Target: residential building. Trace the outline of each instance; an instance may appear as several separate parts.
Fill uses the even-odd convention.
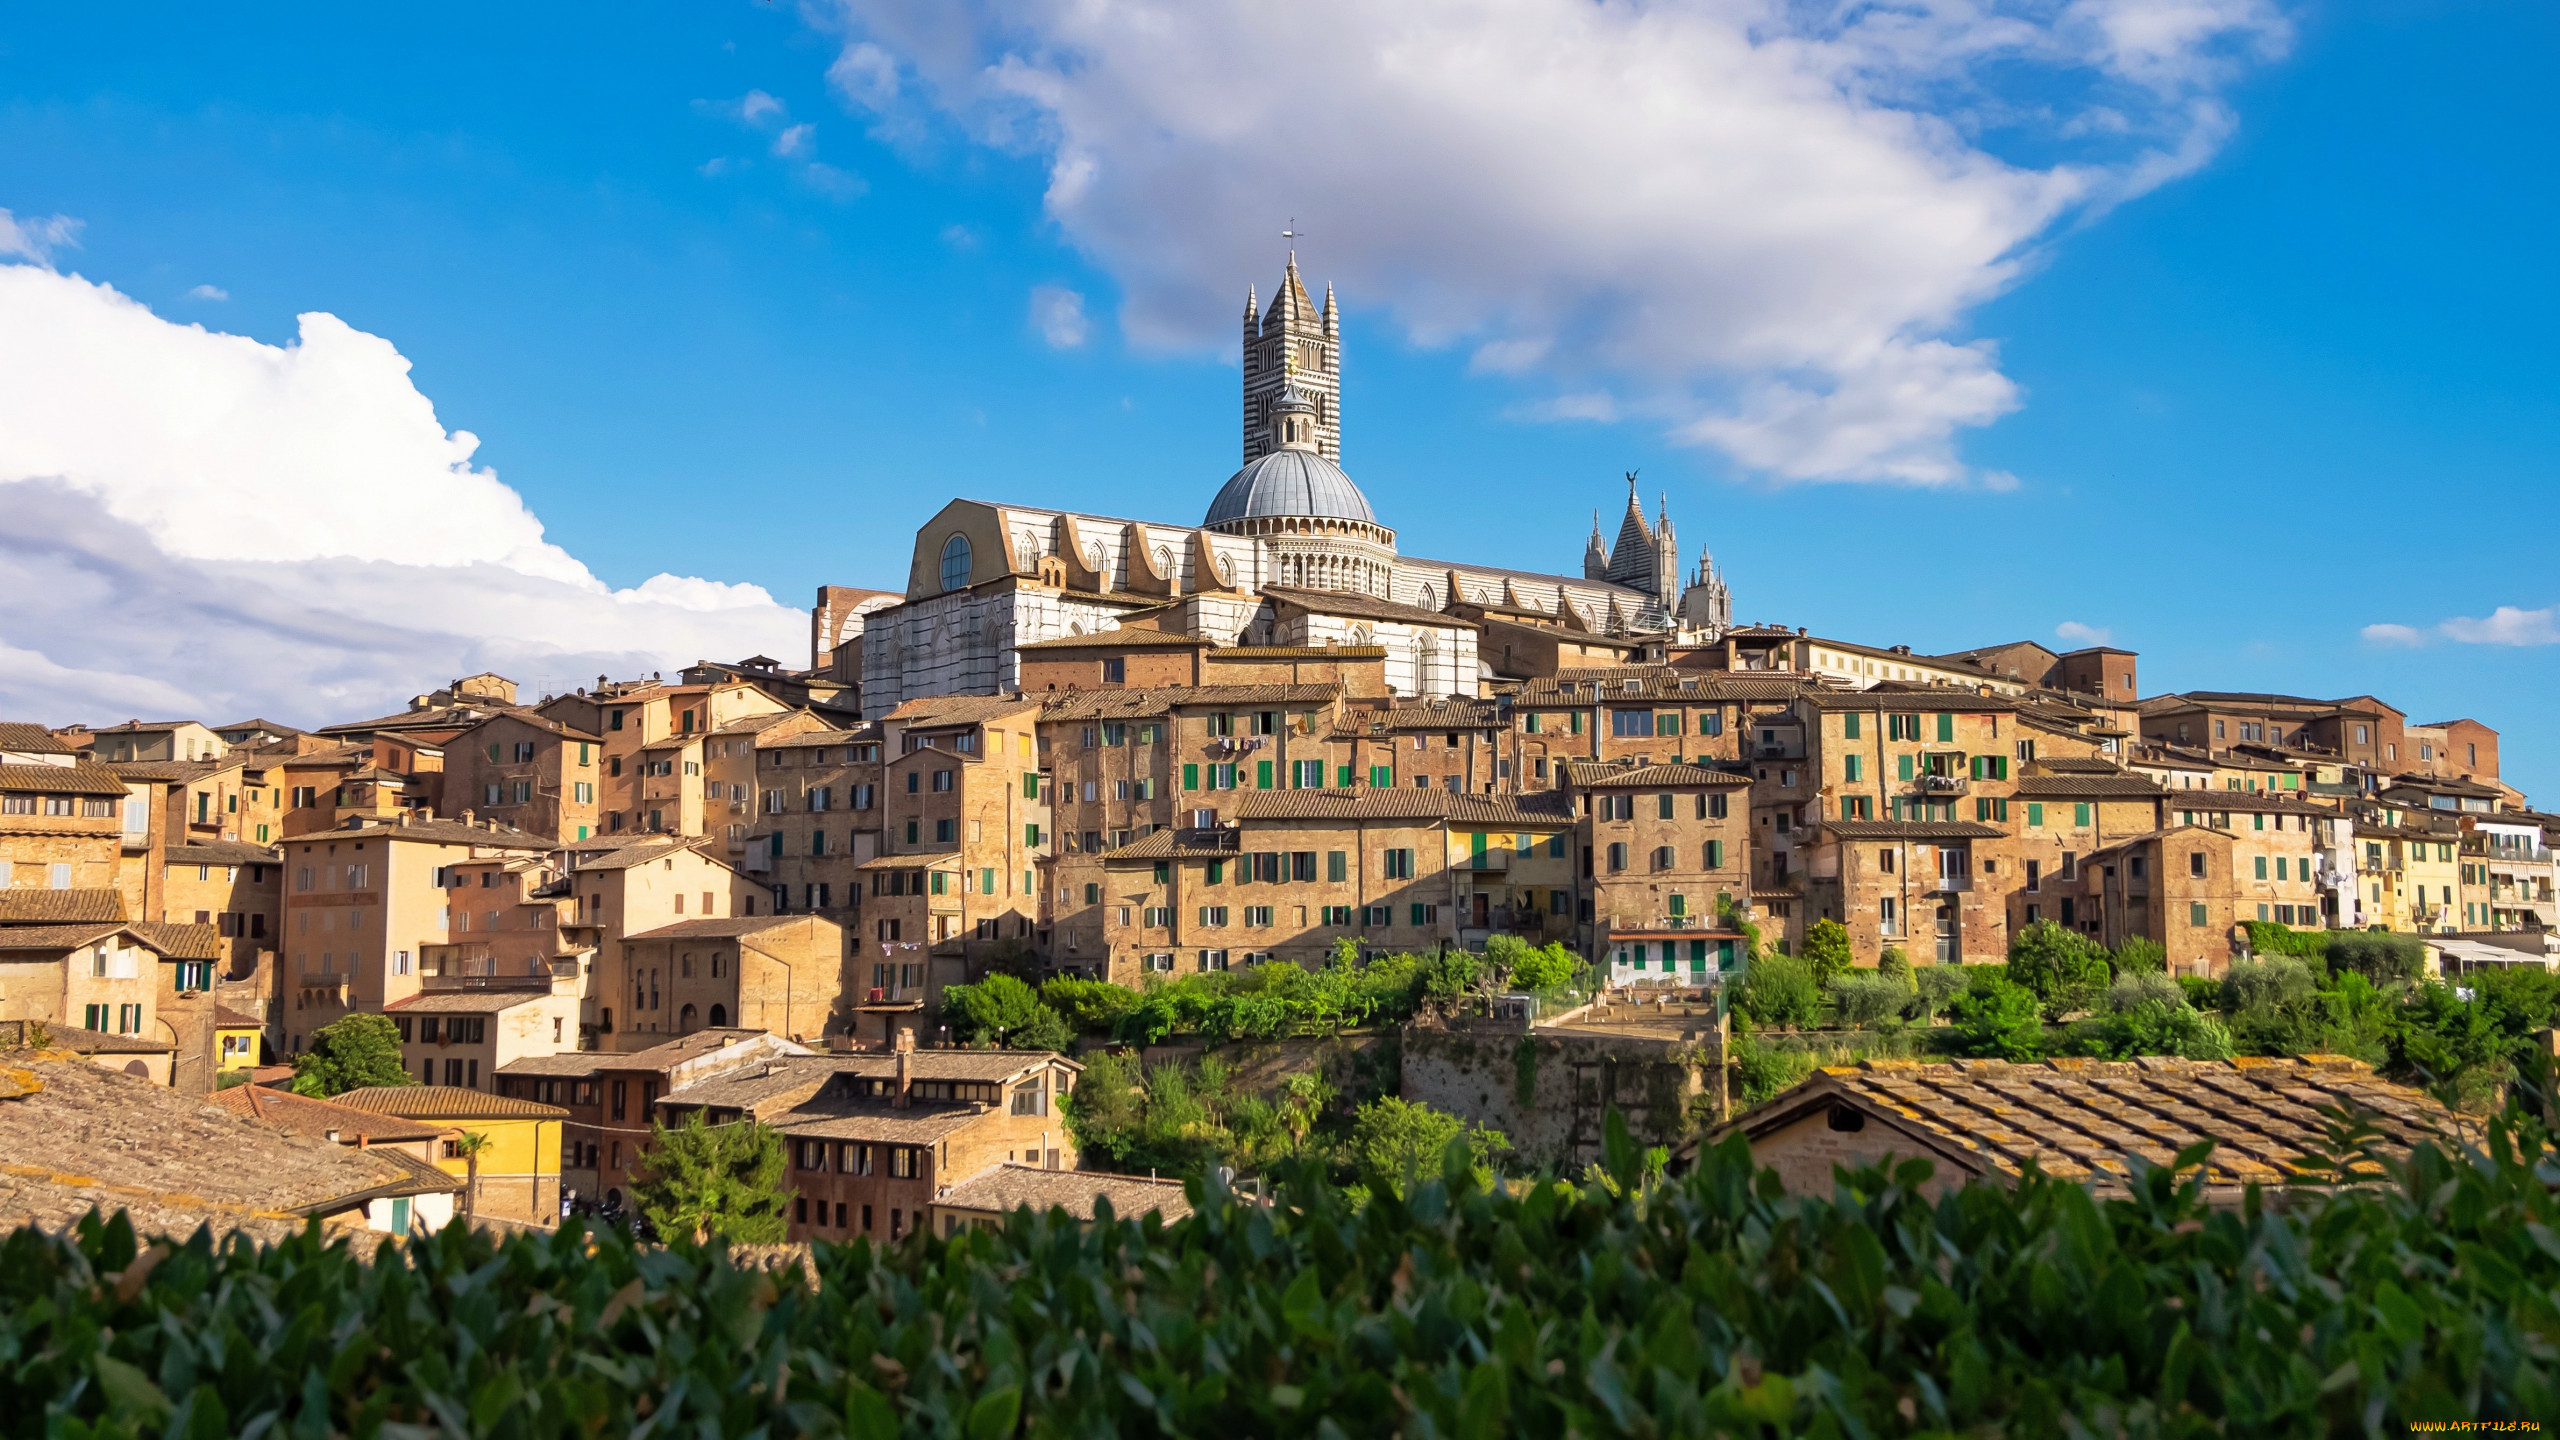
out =
[[[2476,897],[2465,903],[2464,928],[2499,931],[2521,929],[2560,930],[2560,906],[2555,906],[2555,889],[2560,889],[2560,863],[2556,863],[2541,821],[2524,815],[2503,814],[2475,817],[2463,839],[2463,893]]]
[[[1024,699],[955,697],[904,704],[882,719],[883,834],[880,855],[857,866],[870,880],[861,901],[862,935],[852,957],[865,963],[926,963],[929,1004],[943,985],[966,978],[968,964],[1001,950],[1031,953],[1040,909],[1038,862],[1048,851],[1052,826],[1038,751],[1039,702]]]
[[[299,1051],[311,1032],[352,1012],[382,1013],[391,1002],[417,994],[425,986],[418,959],[427,946],[445,944],[456,932],[450,868],[470,861],[549,854],[554,842],[491,824],[460,820],[413,820],[403,813],[387,823],[356,818],[344,829],[300,835],[283,846],[286,884],[280,997],[291,996],[283,1015],[287,1053]]]
[[[771,915],[689,919],[623,937],[621,970],[628,987],[618,995],[599,997],[621,1005],[626,1035],[684,1035],[699,1029],[724,1030],[734,1026],[765,1030],[797,1040],[820,1041],[832,1029],[849,1029],[838,1009],[845,996],[846,947],[841,927],[820,915]]]
[[[486,1091],[503,1067],[523,1057],[551,1055],[576,1048],[579,1038],[579,998],[573,990],[554,990],[546,980],[458,988],[435,988],[389,1002],[384,1011],[400,1032],[404,1067],[417,1074],[421,1085]]]
[[[89,761],[34,724],[0,723],[0,890],[15,888],[113,890],[118,883],[124,847],[127,783],[106,767]]]
[[[444,1142],[459,1132],[436,1125],[387,1115],[267,1086],[243,1083],[209,1096],[211,1106],[265,1127],[400,1162],[409,1173],[364,1204],[365,1228],[405,1238],[434,1233],[452,1220],[463,1183],[436,1166]]]
[[[658,1097],[693,1081],[728,1070],[814,1054],[810,1049],[759,1030],[700,1030],[630,1052],[591,1050],[520,1058],[503,1067],[497,1081],[498,1095],[564,1108],[562,1185],[576,1197],[619,1206],[649,1142]]]
[[[1133,1222],[1153,1215],[1168,1225],[1191,1214],[1184,1180],[1050,1169],[1043,1165],[1014,1161],[999,1164],[938,1190],[927,1211],[929,1230],[946,1238],[965,1228],[998,1229],[1016,1212],[1026,1208],[1039,1217],[1061,1210],[1076,1221],[1090,1226],[1107,1213],[1113,1219]]]
[[[603,738],[534,712],[511,711],[494,715],[455,735],[444,744],[444,792],[449,808],[470,807],[478,818],[565,843],[584,841],[601,831]]]
[[[97,763],[140,762],[195,762],[222,759],[231,745],[208,726],[191,720],[145,722],[130,719],[120,724],[91,730],[82,735],[82,748]]]
[[[1579,947],[1586,955],[1605,956],[1620,979],[1689,979],[1733,967],[1752,896],[1753,858],[1750,780],[1735,772],[1690,763],[1570,762],[1565,767],[1566,797],[1582,827],[1570,842],[1577,847],[1581,882]]]
[[[714,814],[704,775],[704,741],[714,732],[752,714],[780,714],[791,708],[755,683],[726,674],[700,684],[667,684],[657,681],[604,682],[595,689],[546,701],[540,713],[573,730],[602,737],[603,835],[641,831],[688,836],[703,835]],[[725,802],[718,809],[722,827],[729,823]]]
[[[558,1107],[467,1088],[438,1085],[358,1088],[334,1097],[335,1103],[381,1116],[413,1121],[456,1134],[441,1140],[433,1164],[447,1175],[466,1181],[461,1203],[476,1215],[541,1224],[555,1224],[559,1218],[563,1132],[568,1112]],[[466,1155],[460,1137],[477,1134],[485,1143],[476,1155]]]
[[[584,989],[582,1031],[600,1048],[633,1048],[657,1043],[656,1039],[617,1040],[617,1034],[656,1037],[666,1030],[633,1029],[634,1015],[621,998],[634,992],[635,978],[627,970],[623,938],[690,919],[752,916],[765,909],[761,885],[706,852],[715,846],[707,837],[678,838],[624,835],[613,848],[573,850],[569,880],[573,914],[560,919],[564,947],[592,953],[594,970]]]
[[[2162,945],[2172,974],[2216,975],[2246,950],[2245,936],[2236,928],[2243,919],[2278,921],[2278,906],[2304,928],[2320,928],[2319,889],[2313,877],[2313,835],[2304,829],[2241,831],[2183,824],[2101,848],[2083,860],[2080,868],[2082,903],[2100,924],[2092,937],[2111,951],[2138,937]]]
[[[883,823],[881,733],[877,725],[849,731],[822,727],[811,716],[809,725],[773,723],[754,736],[743,772],[752,776],[751,798],[738,802],[740,839],[730,851],[752,880],[769,891],[772,910],[826,915],[848,931],[858,933],[863,884],[860,864],[880,854]]]
[[[156,934],[137,925],[113,922],[84,924],[19,924],[0,926],[0,1021],[73,1028],[154,1045],[154,1054],[128,1061],[158,1084],[171,1084],[177,1041],[162,1024],[161,1007],[172,978],[162,971],[181,962],[171,954],[191,950],[194,936]]]
[[[1069,1172],[1078,1166],[1076,1147],[1055,1102],[1071,1091],[1081,1067],[1059,1056],[1035,1052],[918,1050],[903,1042],[891,1053],[778,1058],[765,1066],[729,1068],[681,1086],[658,1099],[658,1113],[670,1125],[699,1110],[710,1124],[757,1119],[782,1133],[795,1194],[787,1240],[896,1241],[926,1224],[929,1207],[943,1186],[1009,1162]]]

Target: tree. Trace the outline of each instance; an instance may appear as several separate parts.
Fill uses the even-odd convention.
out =
[[[1815,986],[1827,988],[1834,979],[1847,973],[1853,967],[1853,954],[1847,932],[1837,921],[1826,917],[1815,922],[1807,931],[1802,949],[1802,957],[1809,967]]]
[[[1570,983],[1578,967],[1578,959],[1560,943],[1552,943],[1544,947],[1523,950],[1512,962],[1510,982],[1516,988],[1531,991],[1551,990]]]
[[[1914,969],[1902,947],[1895,945],[1885,945],[1880,954],[1878,968],[1879,974],[1897,978],[1906,985],[1914,984]]]
[[[1490,1159],[1509,1148],[1508,1136],[1422,1104],[1388,1096],[1359,1107],[1353,1128],[1352,1157],[1364,1176],[1403,1198],[1416,1183],[1440,1175],[1445,1155],[1453,1143],[1464,1142],[1480,1184],[1491,1184]]]
[[[1073,1031],[1059,1014],[1041,1001],[1039,994],[1023,981],[1008,974],[992,974],[977,984],[946,987],[943,1015],[957,1037],[967,1043],[987,1043],[1015,1049],[1062,1050],[1073,1040]]]
[[[2330,937],[2324,954],[2331,972],[2358,972],[2377,985],[2416,979],[2423,971],[2425,947],[2415,937],[2381,932],[2342,932]]]
[[[1774,953],[1754,957],[1736,983],[1735,1005],[1760,1026],[1806,1026],[1818,1019],[1823,995],[1803,958]]]
[[[756,1121],[706,1125],[701,1110],[693,1110],[677,1128],[652,1122],[650,1140],[631,1183],[634,1204],[661,1236],[690,1238],[699,1245],[715,1235],[735,1243],[777,1243],[786,1233],[785,1207],[796,1192],[783,1187],[786,1157],[780,1134]]]
[[[320,1028],[312,1034],[310,1050],[294,1059],[294,1093],[323,1099],[358,1088],[407,1086],[416,1083],[405,1069],[399,1033],[392,1019],[378,1014],[354,1014]]]
[[[466,1186],[464,1204],[464,1216],[467,1223],[476,1218],[476,1206],[478,1175],[480,1157],[490,1146],[490,1138],[482,1132],[464,1131],[458,1139],[450,1143],[451,1150],[466,1161]]]

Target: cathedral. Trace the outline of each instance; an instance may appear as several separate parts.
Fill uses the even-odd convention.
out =
[[[1293,251],[1267,306],[1249,289],[1242,326],[1241,467],[1216,490],[1198,524],[1122,519],[1033,505],[953,500],[917,531],[903,602],[866,609],[860,620],[864,709],[877,715],[910,698],[1019,689],[1016,646],[1137,626],[1203,635],[1219,646],[1381,645],[1389,684],[1398,694],[1476,696],[1483,682],[1505,675],[1502,655],[1479,652],[1489,622],[1570,632],[1625,650],[1645,640],[1704,644],[1730,628],[1731,596],[1703,547],[1686,585],[1667,504],[1648,521],[1633,476],[1614,547],[1604,543],[1597,513],[1579,577],[1408,556],[1343,465],[1341,310],[1329,285],[1320,307],[1305,288]]]

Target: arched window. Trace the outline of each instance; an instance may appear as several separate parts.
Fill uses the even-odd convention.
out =
[[[947,591],[965,587],[969,583],[972,567],[972,549],[965,536],[955,533],[948,538],[941,552],[940,565],[940,576],[942,588]]]
[[[708,1023],[711,1028],[726,1028],[728,1023],[727,1013],[724,1005],[715,1003],[710,1008],[708,1014]]]
[[[696,1009],[692,1004],[688,1003],[681,1007],[679,1014],[679,1025],[682,1032],[690,1032],[696,1028]]]
[[[1435,587],[1427,584],[1422,589],[1419,598],[1419,607],[1428,610],[1438,610],[1440,607]]]

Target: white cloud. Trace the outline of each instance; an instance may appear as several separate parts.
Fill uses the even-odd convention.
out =
[[[1407,0],[1302,0],[1275,33],[1269,7],[1242,0],[991,0],[952,8],[835,0],[848,39],[829,75],[839,95],[894,129],[938,118],[982,143],[1046,157],[1048,215],[1121,283],[1124,327],[1141,345],[1229,346],[1236,290],[1267,275],[1288,212],[1309,221],[1303,258],[1353,306],[1386,311],[1418,343],[1466,346],[1480,371],[1532,375],[1568,396],[1611,392],[1615,405],[1772,476],[1940,483],[1965,478],[1954,440],[2022,403],[1991,345],[1960,333],[1967,312],[2015,283],[2060,224],[2195,169],[2230,129],[2215,88],[2285,46],[2290,30],[2271,0],[1922,0],[1858,7],[1770,0]],[[2002,158],[1978,137],[1993,130],[2034,164]]]
[[[858,174],[819,161],[811,161],[801,165],[795,173],[800,182],[821,195],[834,200],[847,201],[857,198],[868,190],[867,182]]]
[[[320,312],[302,315],[298,342],[282,347],[163,320],[116,290],[31,265],[0,266],[0,455],[0,713],[54,721],[115,719],[139,711],[199,714],[216,721],[255,711],[312,723],[388,708],[446,678],[484,668],[555,686],[761,651],[790,656],[805,634],[805,613],[778,604],[760,587],[665,575],[617,592],[553,543],[518,494],[469,460],[477,439],[444,429],[393,345]]]
[[[2560,606],[2529,610],[2514,606],[2499,606],[2487,617],[2451,617],[2428,629],[2390,623],[2366,625],[2360,633],[2368,643],[2404,646],[2421,646],[2439,638],[2465,644],[2525,647],[2560,644]]]
[[[2111,628],[2091,626],[2077,621],[2066,621],[2057,625],[2054,632],[2058,639],[2080,646],[2095,646],[2110,643],[2112,636]]]
[[[1063,349],[1081,347],[1088,339],[1089,325],[1083,296],[1077,291],[1057,286],[1044,285],[1033,288],[1030,298],[1030,320],[1046,343],[1053,348]]]
[[[759,89],[752,89],[736,104],[735,113],[740,120],[749,125],[761,125],[766,119],[778,119],[786,113],[786,104],[776,97]]]
[[[2526,610],[2511,606],[2499,606],[2486,618],[2456,617],[2444,621],[2438,628],[2447,637],[2460,643],[2517,646],[2536,646],[2560,643],[2560,623],[2555,623],[2560,607]]]
[[[0,208],[0,258],[16,257],[48,264],[54,251],[61,248],[75,248],[82,221],[58,214],[49,217],[20,219],[6,208]]]
[[[707,178],[717,178],[732,168],[735,162],[729,157],[719,156],[705,162],[697,167],[697,172]]]
[[[777,135],[772,146],[772,153],[778,156],[788,157],[802,152],[811,146],[815,130],[814,124],[804,122],[788,126]]]
[[[966,224],[956,222],[943,228],[940,234],[941,240],[952,249],[965,252],[977,249],[981,242],[977,232]]]
[[[226,290],[210,284],[200,284],[185,292],[188,298],[207,301],[227,301],[230,297]]]

